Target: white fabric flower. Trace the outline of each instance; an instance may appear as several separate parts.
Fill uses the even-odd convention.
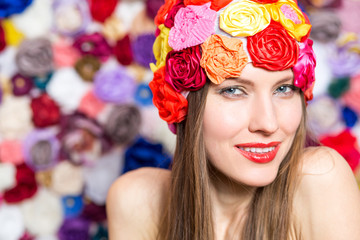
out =
[[[16,184],[16,169],[14,165],[9,163],[0,163],[0,192],[2,192],[15,186]]]
[[[0,78],[4,78],[9,79],[14,75],[17,73],[17,67],[15,61],[15,57],[17,52],[17,48],[11,46],[7,46],[1,53],[0,51],[0,67],[1,71],[0,74]]]
[[[20,209],[18,205],[10,205],[2,204],[0,207],[0,239],[3,240],[19,240],[24,233],[25,229],[25,227],[22,214]]]
[[[57,232],[60,227],[63,220],[62,205],[61,200],[58,196],[46,189],[43,188],[38,190],[38,191],[34,197],[24,202],[21,206],[21,211],[23,215],[26,228],[32,234],[38,236],[42,236],[53,235]]]
[[[77,195],[81,194],[84,185],[83,172],[82,168],[78,166],[75,166],[68,161],[62,161],[54,167],[52,175],[52,189],[56,192],[62,195]]]

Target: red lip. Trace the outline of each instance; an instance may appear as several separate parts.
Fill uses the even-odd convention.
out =
[[[249,143],[236,145],[236,149],[244,156],[248,159],[256,163],[267,163],[272,161],[275,157],[280,147],[280,142],[272,142],[267,144],[261,143]],[[258,153],[250,152],[240,149],[240,147],[243,148],[262,148],[275,147],[275,149],[269,152],[265,153]]]

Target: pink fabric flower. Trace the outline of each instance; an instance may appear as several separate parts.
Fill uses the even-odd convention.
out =
[[[106,104],[94,95],[94,92],[91,90],[85,94],[81,100],[79,106],[78,111],[79,111],[87,115],[88,117],[96,119],[96,118],[100,112],[104,109]]]
[[[17,140],[5,140],[0,143],[0,161],[3,162],[11,163],[15,165],[18,165],[24,162],[24,158],[22,149],[22,145],[21,141]]]
[[[312,48],[313,42],[311,39],[307,39],[304,43],[299,43],[299,58],[297,62],[293,68],[294,78],[294,85],[300,88],[305,93],[307,89],[309,89],[312,87],[315,80],[315,74],[316,58]],[[307,101],[312,99],[312,93],[308,93],[306,97],[305,95]]]
[[[184,8],[181,8],[177,13],[175,17],[174,26],[170,31],[169,36],[169,44],[174,50],[178,51],[188,47],[194,46],[203,43],[210,35],[214,33],[215,23],[216,15],[217,17],[216,11],[210,9],[211,2],[200,6],[194,5],[190,5]]]

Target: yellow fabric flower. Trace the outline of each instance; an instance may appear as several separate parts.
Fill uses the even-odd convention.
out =
[[[173,49],[169,46],[168,41],[169,33],[170,29],[164,26],[164,24],[160,24],[162,25],[159,25],[160,34],[159,35],[156,39],[153,46],[153,51],[156,61],[156,65],[152,63],[150,65],[151,70],[154,72],[158,69],[163,66],[165,66],[166,57],[168,53],[169,52]]]
[[[261,31],[266,28],[269,24],[271,20],[270,14],[264,5],[248,0],[243,0],[245,1],[235,2],[229,5],[220,16],[219,23],[220,28],[231,35],[235,37],[244,37],[251,36]]]
[[[301,41],[302,37],[306,36],[310,30],[311,26],[305,22],[305,18],[302,12],[298,7],[296,3],[291,0],[280,0],[273,4],[265,4],[266,7],[270,13],[272,19],[278,22],[286,29],[290,36],[294,37],[297,41]]]
[[[12,22],[8,19],[4,19],[2,23],[4,29],[6,41],[7,45],[12,46],[17,46],[23,41],[24,37],[24,35],[16,29]]]

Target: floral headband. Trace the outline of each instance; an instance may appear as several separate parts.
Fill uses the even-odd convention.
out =
[[[187,114],[188,103],[186,97],[189,91],[196,91],[203,87],[207,79],[216,84],[222,83],[226,78],[239,77],[246,64],[251,62],[254,66],[276,71],[292,68],[294,75],[294,85],[302,90],[307,101],[312,99],[312,91],[315,79],[314,70],[316,63],[315,57],[312,47],[313,42],[308,37],[310,33],[311,26],[307,17],[292,0],[165,0],[165,4],[159,9],[155,22],[158,27],[153,48],[156,64],[151,64],[151,68],[154,73],[154,78],[149,84],[153,94],[154,105],[158,108],[160,117],[169,124],[170,129],[174,132],[174,124],[183,121]]]

